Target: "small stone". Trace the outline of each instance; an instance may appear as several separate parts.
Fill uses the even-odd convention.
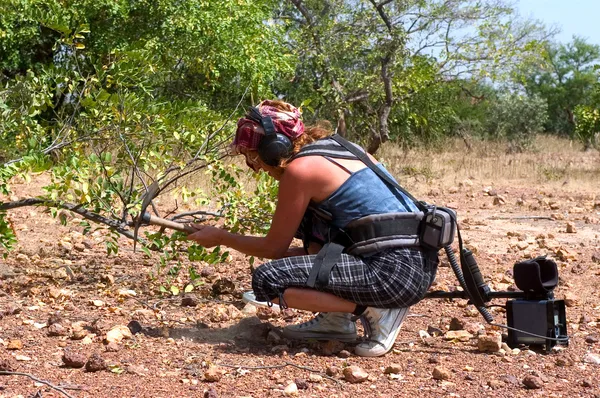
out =
[[[106,345],[105,350],[107,352],[118,352],[120,349],[120,347],[118,343],[116,342],[110,342]]]
[[[235,289],[235,286],[234,282],[229,279],[225,278],[223,278],[218,280],[213,283],[212,288],[213,294],[218,295],[230,294],[234,293]]]
[[[212,387],[209,388],[209,389],[204,392],[204,398],[218,398],[218,394],[216,390]]]
[[[192,294],[185,294],[181,301],[181,306],[184,307],[195,307],[197,306],[199,302],[196,296]]]
[[[592,381],[588,380],[583,380],[582,382],[582,386],[586,388],[590,388],[594,387],[594,385]]]
[[[106,275],[102,275],[100,278],[101,281],[108,285],[113,285],[115,282],[115,278],[113,275],[109,274],[104,274]]]
[[[205,267],[201,270],[200,275],[205,278],[213,276],[215,273],[215,268],[213,267],[207,266],[209,267]]]
[[[573,307],[577,305],[579,302],[579,297],[576,295],[570,292],[567,292],[565,295],[564,300],[565,302],[565,306],[569,307]]]
[[[99,355],[97,354],[92,354],[89,358],[85,364],[85,370],[88,372],[93,372],[105,370],[107,367],[105,360]]]
[[[328,366],[325,371],[326,375],[330,376],[331,377],[338,375],[340,372],[340,368],[336,366]]]
[[[342,350],[336,355],[340,358],[349,358],[352,354],[347,350]]]
[[[600,365],[600,355],[591,353],[586,353],[583,357],[583,362],[586,363],[598,365]]]
[[[341,342],[336,340],[329,340],[321,344],[321,350],[322,354],[327,356],[331,355],[336,354],[343,350],[345,347],[344,343]]]
[[[125,372],[138,376],[145,376],[146,374],[146,369],[141,365],[128,365],[125,370],[127,371]]]
[[[297,396],[298,394],[298,386],[294,383],[292,382],[285,387],[284,391],[284,395],[287,396]]]
[[[498,380],[492,379],[494,380],[489,380],[487,384],[490,388],[494,389],[498,389],[503,387],[505,383],[499,380]]]
[[[320,383],[323,381],[323,377],[320,375],[314,374],[310,374],[309,377],[309,382],[314,383]]]
[[[455,317],[454,316],[451,320],[449,327],[449,330],[454,331],[464,330],[465,322]]]
[[[208,382],[217,382],[220,380],[222,376],[222,372],[215,366],[210,366],[204,373],[204,379]]]
[[[529,389],[539,389],[543,387],[543,382],[541,378],[533,375],[527,375],[522,381],[526,388]]]
[[[440,328],[433,326],[429,325],[427,328],[427,333],[432,336],[434,337],[439,336],[443,334],[443,332]]]
[[[437,380],[449,380],[451,375],[449,371],[446,369],[440,366],[436,366],[433,370],[432,374],[434,379]]]
[[[481,335],[478,337],[478,350],[481,352],[496,352],[500,351],[502,343],[501,335],[498,333],[491,334]]]
[[[385,368],[384,373],[385,374],[398,374],[402,372],[402,368],[401,365],[397,364],[391,364]]]
[[[65,366],[69,368],[81,368],[86,364],[87,360],[86,356],[82,353],[76,352],[70,349],[65,349],[63,353],[62,360]]]
[[[576,227],[571,223],[567,223],[566,228],[566,232],[569,233],[576,233],[577,231]]]
[[[308,382],[304,379],[300,378],[296,378],[294,381],[294,382],[299,390],[305,390],[309,388],[309,386]]]
[[[48,336],[64,336],[68,335],[69,332],[67,328],[63,327],[60,323],[54,323],[48,327]]]
[[[345,368],[343,370],[344,379],[350,383],[354,384],[363,382],[367,380],[369,376],[369,374],[361,368],[357,366],[353,365]]]
[[[589,335],[585,337],[585,342],[589,344],[594,344],[598,343],[599,339],[598,335]]]
[[[6,347],[7,350],[20,350],[23,348],[23,344],[21,340],[10,340],[8,343],[8,345]]]
[[[127,324],[127,328],[130,330],[131,334],[135,335],[136,334],[141,332],[143,328],[139,322],[135,320],[132,320]]]
[[[132,338],[132,333],[128,327],[124,325],[117,325],[107,332],[105,340],[109,343],[113,342],[118,343],[124,339],[128,339]]]
[[[71,335],[71,339],[74,340],[81,340],[85,338],[88,334],[88,333],[86,330],[82,329],[78,330],[74,330]]]
[[[470,340],[473,336],[472,334],[466,331],[462,330],[457,330],[459,331],[448,331],[443,337],[447,340],[456,340],[465,342]]]

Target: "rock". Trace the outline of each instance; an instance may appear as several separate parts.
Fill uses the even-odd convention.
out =
[[[341,369],[339,367],[335,366],[328,366],[325,371],[326,375],[330,376],[331,377],[335,376],[339,374]]]
[[[20,350],[23,348],[23,344],[21,340],[10,340],[7,345],[6,348],[8,350]]]
[[[349,351],[345,350],[342,350],[336,354],[340,358],[348,358],[352,355]]]
[[[575,225],[569,222],[569,223],[566,224],[566,232],[569,233],[576,233],[577,231]]]
[[[498,389],[503,387],[505,383],[503,381],[492,379],[493,380],[489,380],[487,384],[490,388],[494,389]]]
[[[586,336],[585,341],[586,343],[590,344],[594,344],[598,343],[599,339],[598,335],[593,334],[591,335]]]
[[[519,384],[519,380],[515,376],[511,375],[503,375],[498,378],[507,384],[517,385]]]
[[[308,382],[304,379],[300,378],[296,378],[294,381],[294,382],[299,390],[305,390],[309,388],[309,386]]]
[[[128,373],[138,376],[145,376],[146,374],[146,369],[141,365],[128,365],[125,370]]]
[[[205,267],[201,270],[200,275],[205,278],[207,278],[213,276],[215,273],[215,268],[213,267],[208,266],[206,267]]]
[[[506,200],[503,196],[499,195],[496,195],[493,200],[493,204],[498,206],[506,204]]]
[[[322,345],[320,346],[322,354],[328,356],[339,353],[341,351],[345,348],[345,344],[341,342],[336,340],[329,340],[320,344]]]
[[[132,320],[127,324],[127,328],[130,330],[131,334],[135,335],[136,334],[141,332],[143,328],[139,322],[135,320]]]
[[[448,331],[443,337],[447,340],[456,340],[465,342],[470,340],[473,336],[472,334],[466,331],[462,330],[457,330],[459,331]]]
[[[465,323],[461,320],[455,317],[453,317],[450,322],[449,329],[451,331],[455,331],[464,330],[464,325]]]
[[[65,366],[69,368],[81,368],[85,365],[87,361],[87,357],[82,353],[76,352],[70,349],[65,349],[63,353],[62,360]]]
[[[357,366],[353,365],[343,369],[343,375],[345,380],[352,384],[361,383],[367,380],[369,376],[369,374],[361,368]]]
[[[397,374],[401,373],[402,369],[401,365],[397,364],[391,364],[385,368],[384,373],[385,374]]]
[[[592,353],[587,353],[583,356],[582,361],[585,363],[600,365],[600,355]]]
[[[107,343],[112,343],[112,342],[116,343],[120,342],[124,339],[128,339],[132,338],[132,333],[128,327],[124,325],[117,325],[107,332],[105,339]]]
[[[312,374],[309,375],[309,382],[314,383],[320,383],[323,381],[323,377],[319,375],[310,373]]]
[[[120,347],[118,343],[116,342],[110,342],[106,345],[105,350],[107,352],[118,352],[120,349]]]
[[[436,366],[433,370],[432,375],[435,380],[449,380],[451,376],[450,372],[446,369],[440,366]]]
[[[218,398],[218,395],[216,390],[212,387],[209,388],[209,389],[204,392],[204,398]]]
[[[565,305],[565,306],[569,307],[573,307],[577,305],[579,302],[579,297],[573,293],[569,292],[567,292],[564,297]]]
[[[443,332],[440,328],[433,326],[429,325],[427,328],[427,333],[432,336],[434,337],[439,336],[443,334]]]
[[[69,333],[68,329],[64,327],[59,323],[52,323],[48,328],[48,333],[47,331],[48,336],[65,336],[69,334]]]
[[[527,375],[523,380],[522,382],[528,390],[529,389],[539,389],[543,387],[543,382],[541,378],[533,375]]]
[[[181,301],[181,306],[184,307],[195,307],[197,306],[199,302],[196,296],[192,294],[185,294]]]
[[[85,370],[88,372],[95,372],[105,370],[107,367],[105,360],[99,355],[97,354],[92,354],[88,359],[86,363],[85,364]]]
[[[257,314],[257,307],[254,305],[250,303],[245,303],[247,304],[243,307],[241,311],[243,315],[248,316],[253,316]]]
[[[298,390],[298,386],[295,384],[297,383],[292,382],[285,387],[284,391],[284,395],[287,396],[297,396],[299,391]]]
[[[594,383],[592,381],[588,380],[583,380],[582,382],[582,386],[586,388],[590,388],[594,387]]]
[[[212,288],[213,294],[217,295],[230,294],[234,293],[235,289],[235,284],[231,280],[226,278],[222,278],[213,283]]]
[[[495,333],[491,334],[481,335],[478,338],[478,350],[481,352],[496,352],[500,351],[502,344],[502,339],[500,333]]]
[[[222,373],[216,366],[209,366],[209,367],[204,373],[204,377],[205,381],[210,382],[218,382],[221,378],[223,374]]]

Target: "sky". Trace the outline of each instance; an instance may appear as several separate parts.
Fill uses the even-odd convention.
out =
[[[516,0],[516,8],[523,17],[529,17],[540,20],[548,26],[557,26],[562,31],[554,38],[559,42],[564,43],[571,42],[573,35],[584,37],[588,43],[600,45],[600,0]]]

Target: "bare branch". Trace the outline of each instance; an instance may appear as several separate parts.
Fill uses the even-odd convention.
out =
[[[0,371],[0,375],[7,375],[24,376],[29,378],[35,382],[40,383],[46,385],[52,389],[56,390],[64,395],[69,398],[74,398],[73,396],[67,393],[64,389],[54,385],[49,382],[45,380],[40,379],[31,374],[19,372],[4,371]]]

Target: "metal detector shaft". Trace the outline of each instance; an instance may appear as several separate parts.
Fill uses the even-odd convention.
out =
[[[142,222],[149,224],[176,230],[190,234],[198,231],[191,224],[185,223],[179,223],[165,219],[156,216],[152,216],[149,212],[145,212],[142,217]]]

